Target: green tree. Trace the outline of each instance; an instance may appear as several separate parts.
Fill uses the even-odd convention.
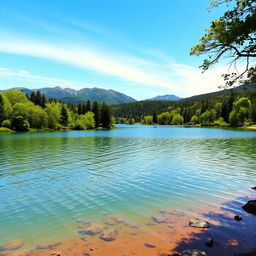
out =
[[[85,113],[89,111],[91,111],[91,104],[90,100],[87,100],[86,108],[85,109]]]
[[[154,111],[153,116],[153,123],[156,124],[158,123],[157,115]]]
[[[233,108],[229,116],[229,121],[232,126],[240,126],[244,125],[244,122],[249,120],[251,113],[251,102],[248,98],[242,97],[233,103]]]
[[[208,55],[201,66],[204,71],[218,62],[222,59],[229,58],[234,69],[233,73],[224,74],[223,76],[227,86],[232,86],[235,82],[246,83],[256,83],[256,67],[255,63],[256,53],[256,39],[255,35],[256,29],[256,0],[214,0],[212,3],[212,7],[218,6],[224,3],[228,3],[230,7],[230,10],[226,11],[223,16],[218,19],[211,22],[211,27],[206,29],[206,32],[200,40],[200,43],[192,48],[190,54],[193,55]],[[241,59],[245,59],[245,69],[239,74],[236,70],[236,62]]]
[[[82,123],[82,127],[85,129],[94,129],[95,127],[94,113],[92,112],[88,112],[90,111],[86,112],[86,114],[82,115],[81,115],[79,119],[80,119]]]
[[[98,102],[94,101],[93,103],[92,110],[93,114],[94,112],[95,127],[98,128],[100,126],[101,116],[99,107]]]
[[[4,104],[4,100],[2,94],[0,94],[0,125],[1,127],[1,123],[5,120],[5,115]]]
[[[25,103],[17,103],[13,106],[12,119],[12,128],[18,131],[26,131],[30,128],[28,120],[29,114],[27,107]]]
[[[184,119],[183,116],[182,116],[179,114],[175,114],[172,119],[172,122],[170,122],[174,125],[182,125],[184,123]]]
[[[24,92],[12,90],[6,90],[3,94],[6,96],[11,104],[11,105],[15,105],[17,103],[23,103],[28,102],[28,100]]]
[[[46,103],[46,108],[45,110],[48,116],[48,121],[47,119],[48,127],[52,129],[57,129],[60,123],[61,115],[61,104],[57,102]]]
[[[147,116],[145,116],[142,121],[142,123],[148,125],[152,125],[153,123],[153,116],[149,115]]]
[[[171,122],[172,118],[170,113],[168,112],[164,112],[162,113],[159,115],[158,115],[157,119],[158,117],[158,123],[162,125],[166,125],[171,124]]]
[[[68,112],[65,106],[63,105],[62,104],[61,111],[60,124],[66,127],[67,126],[68,126],[69,117]]]
[[[109,106],[104,103],[103,102],[101,109],[101,121],[102,127],[107,128],[111,128],[112,123],[111,116],[111,112]]]
[[[196,124],[200,123],[199,122],[199,117],[197,115],[193,115],[191,118],[191,121],[190,122],[195,125]]]

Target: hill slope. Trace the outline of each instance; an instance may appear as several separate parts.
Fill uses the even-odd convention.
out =
[[[28,89],[24,87],[20,87],[16,88],[11,88],[14,90],[21,90],[30,95],[32,91],[38,91],[38,90],[46,96],[46,98],[55,98],[64,102],[68,102],[76,104],[79,103],[85,103],[88,99],[93,101],[104,102],[108,104],[119,104],[131,102],[135,102],[136,100],[126,95],[116,91],[112,90],[107,90],[99,88],[85,88],[80,90],[76,90],[68,88],[63,89],[60,87],[48,88],[32,89]]]

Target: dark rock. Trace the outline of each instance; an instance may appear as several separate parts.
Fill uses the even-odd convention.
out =
[[[158,247],[154,245],[149,243],[145,243],[144,246],[150,248],[155,248]]]
[[[214,241],[214,239],[210,238],[209,237],[205,243],[205,245],[209,247],[213,247]]]
[[[242,217],[238,215],[234,216],[234,219],[237,221],[241,221],[242,219]]]
[[[251,200],[249,201],[243,206],[242,207],[245,211],[251,214],[256,215],[256,200]]]
[[[256,190],[256,185],[255,187],[251,187],[251,189]]]
[[[51,255],[54,256],[61,256],[61,253],[59,252],[52,252]]]
[[[209,223],[205,221],[198,219],[191,219],[189,222],[189,226],[193,227],[202,228],[209,228]]]
[[[102,232],[102,234],[100,236],[101,239],[105,241],[112,241],[116,239],[118,235],[118,231],[116,229],[112,228],[110,229],[108,229]]]

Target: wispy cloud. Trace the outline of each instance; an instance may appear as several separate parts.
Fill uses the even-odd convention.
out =
[[[188,96],[200,93],[215,91],[222,81],[221,76],[224,70],[223,66],[203,74],[200,70],[192,66],[176,63],[174,60],[157,50],[144,51],[144,54],[149,58],[142,58],[135,55],[131,55],[117,52],[109,49],[99,49],[84,45],[63,44],[51,43],[41,41],[37,41],[30,38],[21,38],[11,35],[0,36],[0,52],[24,55],[51,60],[85,69],[115,77],[126,81],[142,85],[159,87],[164,88],[172,93],[176,93],[182,96]],[[40,80],[45,83],[55,85],[60,82],[66,86],[74,87],[76,83],[52,78],[48,79],[31,75],[21,70],[12,75],[23,79]]]
[[[76,88],[78,89],[86,87],[95,87],[95,85],[87,83],[80,83],[72,81],[65,80],[57,78],[42,76],[35,75],[30,73],[26,70],[14,70],[9,68],[1,67],[0,68],[0,78],[4,78],[14,80],[16,85],[17,81],[20,84],[26,84],[27,87],[35,89],[36,88],[46,87],[48,86],[52,87],[53,86],[57,86],[69,88]]]

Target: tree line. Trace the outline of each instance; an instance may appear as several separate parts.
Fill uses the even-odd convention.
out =
[[[233,126],[231,127],[245,126],[256,123],[256,90],[235,90],[226,90],[221,93],[214,93],[202,96],[194,97],[175,102],[155,102],[147,101],[123,104],[121,105],[113,106],[113,111],[116,118],[117,122],[129,124],[139,123],[146,124],[176,125],[187,124],[209,126]],[[141,114],[139,116],[137,110],[138,108]],[[157,106],[154,108],[151,106]]]
[[[99,128],[112,128],[114,124],[114,119],[112,115],[110,107],[107,104],[94,101],[92,103],[88,100],[87,104],[79,105],[77,106],[73,104],[66,104],[53,98],[47,99],[40,91],[34,92],[27,96],[23,91],[7,90],[0,94],[0,127],[3,127],[18,131],[27,131],[32,128],[39,129],[49,129],[53,130],[68,129],[81,130]]]

